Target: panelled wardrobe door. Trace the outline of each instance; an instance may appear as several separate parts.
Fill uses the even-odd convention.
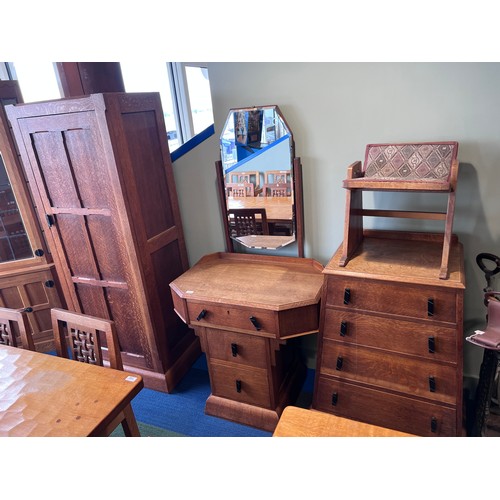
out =
[[[76,98],[6,107],[41,219],[45,220],[47,239],[52,250],[68,305],[72,310],[115,320],[125,369],[142,374],[147,387],[170,392],[200,354],[199,341],[175,314],[168,284],[188,268],[188,263],[159,93],[105,93]]]

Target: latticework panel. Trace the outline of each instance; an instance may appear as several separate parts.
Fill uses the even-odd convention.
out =
[[[15,337],[13,333],[11,331],[9,322],[0,322],[0,344],[10,346],[16,347]]]
[[[69,335],[72,354],[74,359],[83,362],[102,366],[102,358],[100,354],[100,348],[98,336],[95,331],[85,331],[75,328],[69,328]]]
[[[286,197],[287,195],[287,189],[286,187],[280,188],[271,188],[271,197]]]
[[[238,236],[243,236],[248,235],[257,234],[258,232],[256,224],[255,217],[251,216],[238,216],[235,221],[236,225],[236,232]]]

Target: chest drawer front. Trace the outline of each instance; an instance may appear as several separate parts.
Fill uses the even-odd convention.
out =
[[[388,389],[452,404],[456,403],[456,381],[457,374],[455,366],[443,365],[423,360],[396,355],[382,351],[353,346],[343,343],[331,341],[324,341],[321,360],[322,366],[322,373],[353,381],[364,383]]]
[[[267,358],[266,339],[247,334],[240,334],[224,330],[207,328],[206,331],[206,337],[210,359],[217,359],[230,362],[252,366],[258,368],[267,368]]]
[[[430,321],[440,321],[452,323],[456,323],[456,293],[453,289],[437,288],[422,286],[364,280],[346,277],[329,276],[327,280],[327,290],[326,305],[341,307],[347,310],[371,311],[402,316],[412,318],[426,319]]]
[[[457,415],[454,409],[430,403],[418,401],[403,396],[386,393],[372,389],[360,387],[341,381],[320,377],[318,384],[318,389],[313,407],[318,410],[376,425],[422,436],[457,436]]]
[[[278,331],[275,313],[272,311],[260,309],[240,308],[233,306],[206,303],[188,302],[187,308],[190,320],[190,325],[209,326],[228,329],[246,331],[254,333],[278,335]]]
[[[266,370],[228,363],[214,361],[210,363],[211,388],[214,395],[227,398],[236,401],[267,408],[271,408],[271,401],[267,374]]]
[[[399,320],[336,309],[326,308],[323,329],[323,338],[333,340],[370,347],[374,347],[391,351],[421,356],[430,360],[450,362],[457,363],[457,339],[456,330],[452,327],[444,327],[429,323]]]

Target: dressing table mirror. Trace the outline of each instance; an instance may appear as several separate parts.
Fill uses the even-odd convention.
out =
[[[303,230],[302,177],[300,158],[295,157],[293,135],[278,106],[274,105],[255,107],[230,109],[220,137],[220,161],[215,161],[227,251],[234,252],[240,248],[276,250],[296,243],[298,256],[304,257]]]

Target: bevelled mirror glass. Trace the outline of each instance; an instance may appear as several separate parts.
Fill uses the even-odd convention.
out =
[[[220,146],[222,174],[227,222],[226,226],[231,239],[248,248],[278,249],[296,241],[296,224],[293,164],[294,154],[294,145],[292,133],[277,105],[248,108],[231,109],[229,113],[220,137]]]

